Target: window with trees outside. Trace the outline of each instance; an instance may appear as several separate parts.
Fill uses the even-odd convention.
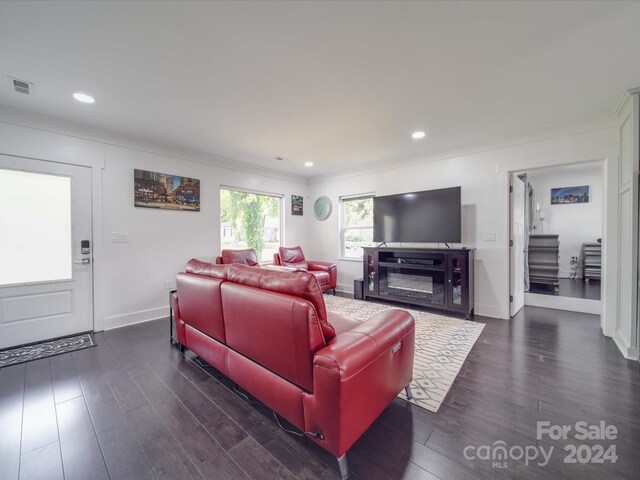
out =
[[[341,252],[342,258],[361,258],[363,254],[362,247],[369,246],[373,246],[373,195],[366,196],[346,197],[340,197],[341,213]]]
[[[221,186],[220,195],[220,233],[222,249],[247,248],[254,248],[260,262],[270,262],[280,246],[282,223],[281,209],[282,195],[259,193],[239,190]]]

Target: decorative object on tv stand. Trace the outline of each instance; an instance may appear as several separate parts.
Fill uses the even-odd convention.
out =
[[[200,180],[186,177],[137,169],[134,169],[134,206],[139,207],[173,210],[200,211]]]
[[[330,199],[326,196],[321,196],[314,202],[314,214],[317,219],[323,221],[327,219],[331,215],[332,209],[332,204]]]
[[[585,186],[568,187],[556,188],[551,188],[551,205],[586,203],[589,203],[589,185]]]
[[[293,195],[291,195],[291,214],[294,215],[302,216],[303,214],[303,196]]]

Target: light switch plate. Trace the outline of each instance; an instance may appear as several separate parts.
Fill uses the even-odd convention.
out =
[[[496,232],[494,231],[487,231],[485,235],[486,242],[487,241],[496,241]]]
[[[111,232],[111,243],[128,243],[128,232]]]

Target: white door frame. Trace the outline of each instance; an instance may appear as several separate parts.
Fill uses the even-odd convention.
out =
[[[91,168],[92,207],[93,269],[93,316],[94,320],[93,331],[104,331],[104,319],[105,313],[104,298],[103,261],[104,255],[102,198],[103,198],[102,174],[105,167],[104,158],[95,158],[85,157],[81,151],[71,151],[67,148],[56,148],[55,141],[48,145],[33,142],[33,138],[25,138],[23,142],[15,141],[24,136],[24,127],[15,127],[15,136],[11,137],[12,142],[5,141],[0,128],[0,153],[6,155],[22,158],[42,161],[82,166]],[[12,124],[6,130],[11,130]],[[11,133],[7,132],[7,139]]]
[[[603,241],[602,264],[602,303],[601,326],[604,335],[610,337],[614,334],[617,310],[618,271],[617,262],[618,256],[617,247],[619,234],[618,229],[618,197],[619,145],[605,145],[579,149],[570,153],[561,152],[544,156],[505,160],[502,165],[498,164],[496,168],[500,195],[500,248],[503,253],[503,278],[508,279],[510,267],[509,236],[509,174],[548,167],[601,161],[603,165],[603,182],[602,235]],[[501,305],[502,318],[508,318],[509,306],[509,284],[507,280]]]
[[[510,256],[509,260],[510,266],[509,270],[510,274],[509,279],[509,291],[510,297],[509,314],[512,319],[524,306],[524,299],[525,293],[523,287],[521,303],[516,301],[517,297],[516,289],[520,282],[524,283],[525,270],[524,266],[524,262],[526,258],[524,249],[522,257],[523,262],[521,271],[518,271],[514,265],[514,257],[518,257],[515,252],[517,248],[524,248],[524,240],[525,230],[528,226],[524,224],[527,216],[523,214],[526,209],[526,201],[525,199],[527,195],[526,184],[521,180],[517,174],[513,173],[509,175],[509,243],[510,248],[509,250]],[[514,199],[514,191],[513,184],[519,181],[522,182],[524,189],[522,193],[523,221],[523,235],[522,244],[518,245],[515,241],[511,243],[514,237],[513,225]],[[516,310],[516,303],[520,305]],[[516,274],[519,278],[515,278]]]

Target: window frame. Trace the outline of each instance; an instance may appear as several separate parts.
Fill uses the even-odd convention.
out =
[[[285,194],[249,189],[220,184],[218,195],[218,200],[220,203],[220,194],[222,190],[226,190],[258,195],[273,197],[278,199],[279,203],[279,221],[280,227],[279,242],[279,246],[285,245],[285,226],[284,203]],[[218,214],[219,227],[218,230],[218,236],[220,244],[221,251],[223,247],[222,240],[222,233],[221,210],[219,203]],[[273,257],[269,260],[259,260],[259,265],[273,265]]]
[[[363,226],[355,227],[349,227],[345,225],[346,219],[345,206],[345,202],[356,200],[369,199],[375,197],[375,192],[367,192],[358,194],[339,196],[339,214],[340,218],[339,225],[339,235],[340,239],[339,244],[339,260],[345,261],[362,262],[362,255],[359,257],[347,257],[346,254],[346,239],[345,241],[347,231],[352,230],[361,230],[365,228],[371,228],[373,235],[373,217],[372,219],[371,226],[361,227]]]

